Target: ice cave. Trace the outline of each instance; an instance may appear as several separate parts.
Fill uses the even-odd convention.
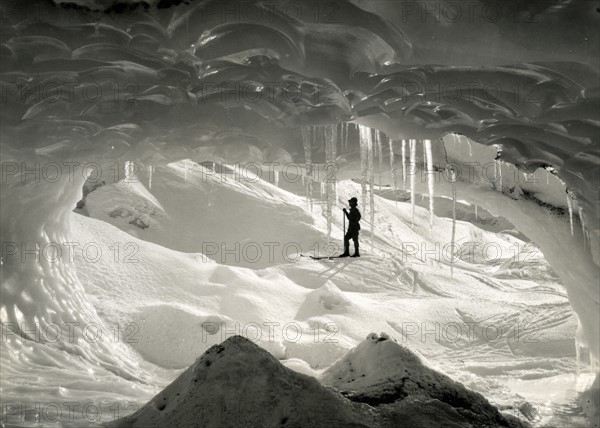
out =
[[[1,151],[0,427],[222,428],[252,427],[475,428],[482,427],[599,428],[600,285],[600,0],[4,0],[0,1],[1,55],[0,147]]]

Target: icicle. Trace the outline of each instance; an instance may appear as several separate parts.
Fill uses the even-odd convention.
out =
[[[382,182],[383,162],[383,156],[382,137],[383,137],[381,132],[377,131],[376,137],[377,136],[376,140],[378,155],[379,161],[378,180],[379,188],[381,189]]]
[[[429,196],[430,227],[430,234],[433,235],[434,209],[434,172],[432,152],[432,144],[431,140],[424,140],[425,155],[427,168],[427,176]]]
[[[393,188],[394,200],[397,207],[397,178],[396,174],[394,153],[393,146],[393,141],[390,137],[389,140],[388,138],[389,142],[390,164],[390,170],[392,178]]]
[[[402,141],[401,158],[402,156],[402,177],[403,189],[405,189],[407,179],[406,164],[406,141],[404,138]]]
[[[361,160],[361,185],[362,201],[366,209],[367,204],[366,201],[367,195],[368,166],[368,155],[369,141],[371,140],[371,136],[370,129],[362,125],[358,125],[359,129],[360,158]]]
[[[502,192],[503,189],[502,178],[501,160],[497,159],[495,161],[495,181],[494,185],[497,187],[495,188],[501,192]]]
[[[152,180],[153,166],[149,165],[151,166],[148,166],[148,185],[150,191],[152,188]]]
[[[348,150],[349,132],[349,124],[344,122],[344,146],[346,151]]]
[[[582,237],[584,249],[586,246],[586,229],[583,214],[583,210],[581,206],[578,206],[578,214],[582,230]]]
[[[131,161],[125,161],[124,168],[124,176],[127,182],[131,180],[128,180],[132,175],[133,170]]]
[[[475,205],[475,219],[478,220],[478,205]]]
[[[465,138],[467,143],[469,147],[469,156],[472,157],[472,146],[470,140],[469,141],[468,137],[462,135],[458,135],[458,140],[461,141],[463,136]]]
[[[335,202],[335,176],[332,178],[328,167],[325,182],[323,184],[325,188],[326,200],[326,206],[327,226],[328,240],[331,236],[332,214],[332,209]],[[331,165],[335,166],[335,161],[337,157],[337,126],[331,125],[324,128],[324,136],[326,148],[326,161],[327,167]]]
[[[451,277],[453,277],[454,252],[455,246],[456,217],[456,173],[452,168],[451,172],[452,192],[452,199],[453,203],[452,210],[452,221],[451,244],[451,256],[450,263],[451,273]]]
[[[279,187],[279,171],[275,170],[274,173],[274,182],[275,186]]]
[[[309,126],[302,126],[301,130],[305,159],[306,180],[304,184],[306,185],[306,194],[307,206],[311,206],[310,207],[312,213],[313,207],[313,201],[312,197],[313,189],[313,182],[312,178],[313,172],[313,167],[311,158],[312,154],[313,128]]]
[[[574,235],[573,222],[573,206],[571,197],[569,193],[567,191],[567,204],[569,213],[570,227],[570,231],[572,236]]]
[[[374,169],[373,165],[374,157],[374,152],[373,141],[369,139],[368,146],[368,159],[369,181],[369,208],[370,220],[371,242],[371,249],[373,249],[374,231],[374,218],[375,214],[374,195]]]
[[[409,163],[411,167],[410,185],[411,201],[412,212],[411,223],[411,228],[414,227],[415,207],[415,186],[416,188],[415,178],[416,174],[414,172],[414,168],[416,156],[416,139],[410,139],[410,158]]]
[[[184,160],[184,179],[187,183],[188,169],[188,165],[187,160],[188,159]]]

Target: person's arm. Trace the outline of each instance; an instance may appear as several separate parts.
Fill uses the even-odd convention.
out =
[[[350,217],[348,212],[346,208],[343,208],[343,211],[347,219],[350,221]]]

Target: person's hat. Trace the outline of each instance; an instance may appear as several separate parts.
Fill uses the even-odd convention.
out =
[[[353,197],[348,200],[349,203],[353,203],[358,204],[358,201],[356,197]]]

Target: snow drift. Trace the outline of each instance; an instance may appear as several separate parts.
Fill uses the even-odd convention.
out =
[[[371,336],[326,372],[323,380],[326,385],[337,386],[341,389],[324,387],[316,379],[295,372],[281,365],[273,356],[242,336],[235,336],[210,348],[188,369],[136,413],[106,426],[122,428],[177,426],[182,428],[193,427],[288,426],[303,427],[396,427],[406,423],[415,428],[445,425],[453,427],[474,426],[483,427],[522,426],[519,422],[506,419],[480,395],[423,365],[418,357],[391,340]],[[423,405],[436,410],[431,412],[422,412]]]

